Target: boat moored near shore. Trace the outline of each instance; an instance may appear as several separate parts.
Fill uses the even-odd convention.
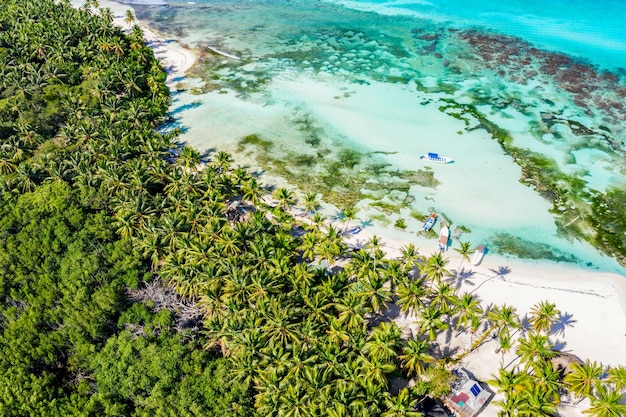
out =
[[[433,213],[428,217],[427,217],[423,225],[423,231],[427,232],[427,231],[431,230],[435,223],[437,219],[437,214]]]
[[[483,245],[478,245],[475,249],[471,259],[471,263],[475,266],[479,265],[481,262],[486,252],[486,247]]]
[[[444,251],[446,251],[448,247],[448,243],[450,235],[450,232],[448,227],[447,226],[443,226],[440,231],[439,235],[438,244],[439,250]]]

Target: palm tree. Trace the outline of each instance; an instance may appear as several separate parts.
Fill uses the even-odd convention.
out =
[[[427,308],[421,311],[421,312],[416,323],[418,326],[421,334],[428,334],[430,341],[434,341],[437,335],[437,330],[444,330],[448,328],[448,325],[444,323],[441,319],[442,311],[434,306],[431,305]]]
[[[549,333],[553,326],[558,320],[561,314],[554,303],[551,303],[547,301],[542,301],[531,308],[529,322],[534,329],[539,332],[544,331]]]
[[[541,365],[545,359],[549,359],[557,355],[559,353],[553,350],[553,346],[549,341],[548,336],[538,333],[529,332],[526,338],[520,339],[516,352],[524,365],[525,370]]]
[[[189,146],[184,146],[177,159],[177,164],[186,169],[187,170],[191,170],[195,169],[200,162],[200,153],[196,150]]]
[[[242,199],[248,201],[254,205],[258,205],[261,200],[261,189],[255,177],[251,177],[242,183],[241,186]]]
[[[361,384],[364,388],[368,388],[368,384],[372,384],[375,389],[386,389],[388,385],[387,374],[394,372],[396,369],[392,363],[385,361],[381,361],[363,356],[359,356],[357,360],[360,366],[360,372],[363,378],[359,378]]]
[[[367,341],[364,345],[362,351],[372,359],[388,362],[392,361],[397,356],[396,349],[400,346],[401,334],[401,330],[397,327],[396,323],[392,321],[393,322],[382,322],[374,328]]]
[[[458,319],[456,327],[457,332],[461,327],[465,327],[472,322],[473,317],[482,317],[483,311],[480,305],[480,301],[477,296],[469,293],[464,293],[462,297],[458,301],[457,305],[458,313]]]
[[[495,330],[498,332],[504,328],[510,329],[511,328],[515,329],[519,327],[519,320],[516,311],[515,307],[509,306],[504,304],[501,306],[496,306],[491,309],[487,314],[487,318],[492,325],[485,333],[487,335]]]
[[[536,389],[543,393],[549,399],[554,402],[558,402],[559,398],[559,390],[563,385],[561,381],[560,382],[561,376],[560,371],[553,366],[552,362],[548,361],[541,366],[535,368],[533,380],[532,382]]]
[[[374,314],[379,314],[388,309],[388,303],[390,303],[392,299],[392,293],[385,285],[384,279],[378,275],[370,275],[361,281],[363,289],[360,293],[366,300],[366,304]]]
[[[502,331],[498,333],[499,349],[501,353],[501,367],[504,367],[504,356],[513,346],[513,342],[510,333],[507,331]]]
[[[435,358],[428,354],[429,345],[426,341],[418,339],[409,339],[402,349],[402,354],[397,357],[401,362],[403,368],[409,377],[414,374],[421,378],[424,374],[425,370],[425,365],[434,362]]]
[[[504,400],[494,401],[493,404],[499,408],[498,417],[518,417],[518,411],[522,406],[523,401],[524,403],[523,397],[518,394],[515,393],[506,395],[505,396]]]
[[[462,257],[459,266],[457,270],[457,280],[461,271],[461,267],[462,265],[464,260],[468,260],[469,262],[469,254],[471,251],[471,243],[469,242],[460,242],[460,248],[454,248],[455,251],[459,253]]]
[[[622,365],[619,365],[614,367],[609,368],[607,372],[608,376],[606,381],[614,385],[615,390],[619,392],[623,392],[626,388],[626,367]]]
[[[398,394],[398,395],[394,397],[386,391],[384,394],[384,402],[387,410],[382,413],[382,417],[420,417],[423,415],[414,408],[417,403],[417,398],[412,399],[407,388],[403,388]]]
[[[343,212],[345,222],[344,231],[344,232],[349,229],[348,228],[350,221],[356,219],[356,217],[357,211],[355,207],[351,207],[344,209]]]
[[[447,282],[446,283],[440,282],[433,290],[433,297],[431,301],[431,306],[435,305],[440,309],[441,313],[446,315],[451,316],[459,303],[459,297],[457,296],[455,288],[451,286],[451,284]]]
[[[622,417],[626,415],[626,405],[621,403],[622,397],[621,392],[611,390],[606,386],[602,384],[596,384],[595,394],[590,396],[591,407],[587,410],[583,410],[583,413],[588,414],[593,417]]]
[[[416,265],[418,261],[422,259],[422,256],[418,254],[418,250],[413,244],[409,244],[401,247],[401,261],[406,273],[409,273]]]
[[[531,390],[527,391],[522,397],[517,412],[518,416],[523,417],[553,417],[557,409],[555,401],[551,396],[545,395],[546,394],[539,385],[534,385]]]
[[[436,283],[440,282],[444,276],[448,275],[449,277],[450,273],[446,268],[447,263],[448,265],[448,259],[443,257],[443,255],[439,252],[438,252],[429,257],[425,265],[423,266],[422,271],[425,275],[427,279],[431,280],[431,286]]]
[[[289,190],[285,188],[278,188],[275,192],[274,196],[278,201],[278,207],[282,208],[284,211],[288,211],[293,204],[295,204],[295,197],[293,191]]]
[[[570,364],[571,372],[565,376],[564,381],[567,385],[567,389],[575,395],[581,398],[590,396],[596,383],[603,376],[603,367],[594,361],[587,360],[584,364],[574,363]]]
[[[400,307],[402,312],[406,314],[410,313],[415,314],[425,306],[425,300],[428,292],[424,285],[424,281],[420,279],[414,279],[406,278],[401,280],[397,289],[398,298],[397,302]]]
[[[131,9],[127,9],[125,13],[125,15],[124,22],[130,27],[135,21],[135,17],[132,10]]]
[[[488,380],[489,384],[497,388],[498,392],[505,393],[508,398],[516,394],[527,392],[532,384],[532,380],[530,375],[526,373],[520,372],[516,369],[509,371],[500,367],[498,376],[492,375],[492,379]]]
[[[367,243],[367,247],[369,251],[373,254],[374,264],[374,268],[376,268],[378,259],[383,257],[384,253],[382,250],[383,244],[380,237],[376,235],[372,235],[369,239]]]
[[[303,202],[306,214],[307,213],[308,214],[317,212],[317,207],[318,209],[319,205],[317,198],[317,193],[307,192],[305,195]]]
[[[365,324],[364,315],[366,311],[366,303],[363,295],[352,292],[349,292],[335,303],[335,307],[339,313],[338,318],[338,323],[344,326],[348,331],[352,331],[362,329]]]

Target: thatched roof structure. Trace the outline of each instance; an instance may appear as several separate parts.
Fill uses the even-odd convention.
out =
[[[558,355],[551,359],[552,364],[554,369],[560,371],[563,377],[568,374],[572,372],[571,366],[573,363],[577,363],[581,365],[585,363],[578,357],[570,353],[564,352],[558,352]]]

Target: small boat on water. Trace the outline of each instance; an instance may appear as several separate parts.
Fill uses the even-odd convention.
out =
[[[420,159],[431,162],[445,164],[453,162],[453,159],[445,156],[442,156],[436,153],[429,152],[427,154],[420,156]]]
[[[447,226],[443,226],[440,231],[439,236],[438,242],[438,246],[441,251],[443,251],[447,250],[450,233],[449,229]]]
[[[477,265],[481,262],[483,258],[486,251],[486,247],[483,245],[478,245],[475,249],[471,259],[471,263],[476,266]]]
[[[423,231],[427,232],[427,231],[431,230],[435,223],[437,219],[437,215],[434,213],[432,213],[425,221],[423,227]]]

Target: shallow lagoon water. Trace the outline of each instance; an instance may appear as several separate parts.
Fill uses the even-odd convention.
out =
[[[404,240],[416,240],[422,216],[433,210],[442,214],[456,227],[455,240],[489,244],[492,253],[508,254],[512,245],[527,252],[527,256],[574,262],[584,267],[626,273],[617,263],[582,241],[561,237],[549,202],[520,180],[521,170],[464,105],[477,110],[490,122],[508,131],[516,147],[532,150],[553,160],[563,173],[586,181],[586,187],[602,192],[609,187],[626,183],[624,159],[624,114],[617,106],[626,90],[624,76],[614,66],[626,61],[618,34],[625,29],[615,22],[622,8],[605,20],[602,28],[586,10],[588,2],[573,2],[548,36],[527,23],[535,19],[556,19],[554,15],[546,17],[534,2],[517,2],[495,11],[476,1],[473,8],[451,8],[449,3],[403,2],[267,1],[204,1],[136,9],[140,18],[149,20],[159,29],[191,45],[207,45],[243,58],[238,60],[213,55],[204,80],[211,91],[202,94],[176,93],[173,111],[187,129],[182,139],[201,149],[224,148],[237,154],[237,161],[296,184],[307,182],[307,173],[325,173],[327,163],[349,148],[359,154],[356,160],[336,173],[355,178],[352,190],[345,180],[333,191],[341,196],[360,192],[358,217],[374,228],[385,228]],[[576,13],[595,29],[575,40],[560,28],[576,23]],[[423,164],[418,155],[431,151],[452,157],[456,163],[444,166]],[[241,147],[240,139],[252,134],[271,144],[270,156],[254,146]],[[439,185],[426,187],[406,172],[431,173]],[[575,55],[584,62],[543,51],[538,46]],[[595,11],[614,7],[616,2],[595,3]],[[406,221],[405,231],[392,229],[398,218]],[[533,45],[504,35],[521,36]],[[606,52],[614,55],[610,62],[603,58]],[[432,244],[420,237],[419,246]],[[479,28],[488,23],[489,30]]]

